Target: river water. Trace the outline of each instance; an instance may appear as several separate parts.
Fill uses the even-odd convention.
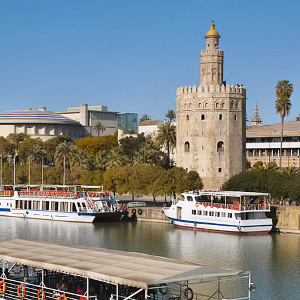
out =
[[[42,240],[122,250],[140,252],[203,264],[207,265],[251,271],[252,279],[256,286],[256,292],[252,293],[252,299],[261,300],[279,300],[300,299],[300,235],[292,234],[273,234],[258,236],[243,236],[228,234],[212,233],[179,229],[170,224],[160,223],[136,222],[108,223],[85,224],[0,217],[0,241],[20,238],[25,239]]]

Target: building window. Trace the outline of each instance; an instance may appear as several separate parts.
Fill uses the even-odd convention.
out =
[[[220,168],[218,168],[218,172],[221,173],[222,169]]]
[[[234,120],[237,121],[237,115],[234,115]]]
[[[189,142],[185,142],[184,147],[184,151],[186,152],[190,152],[190,143]]]
[[[217,144],[217,152],[223,152],[224,150],[224,142],[223,141],[219,141]]]
[[[219,120],[222,120],[222,114],[219,115]]]
[[[201,120],[205,120],[205,115],[203,113],[201,116]]]
[[[189,115],[186,115],[186,121],[189,121]]]

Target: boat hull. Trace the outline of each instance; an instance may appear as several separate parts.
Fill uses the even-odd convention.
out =
[[[237,221],[233,219],[219,218],[202,217],[187,218],[182,217],[181,220],[173,216],[171,212],[175,210],[171,208],[164,208],[163,211],[166,215],[176,227],[188,229],[208,231],[221,232],[243,234],[266,234],[270,232],[272,228],[272,220],[268,218],[264,219],[245,220],[241,221]]]
[[[39,210],[17,209],[12,209],[0,208],[0,216],[14,217],[34,219],[49,220],[53,221],[76,222],[90,223],[97,222],[121,221],[123,214],[122,212],[110,212],[88,213],[67,212],[59,211],[43,211]]]

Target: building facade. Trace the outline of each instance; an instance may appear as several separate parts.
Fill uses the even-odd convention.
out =
[[[258,161],[261,161],[266,164],[274,162],[279,166],[280,155],[281,127],[281,123],[275,123],[275,124],[259,126],[252,126],[247,128],[247,137],[246,139],[247,159],[252,166]],[[284,126],[282,150],[282,157],[281,166],[286,167],[290,166],[300,168],[300,121],[291,121],[287,122],[284,122]]]
[[[177,92],[177,144],[176,148],[177,152],[177,166],[183,167],[189,171],[193,170],[197,171],[203,180],[205,188],[209,188],[216,189],[221,187],[225,180],[238,173],[245,170],[246,156],[246,89],[241,85],[230,85],[223,82],[223,51],[219,49],[219,42],[220,36],[215,28],[215,24],[211,23],[211,28],[205,36],[206,42],[206,49],[201,51],[200,80],[200,86],[178,87]]]
[[[37,110],[30,109],[15,111],[8,111],[0,114],[0,136],[6,137],[12,133],[24,133],[28,135],[33,138],[40,138],[44,141],[60,135],[68,135],[75,139],[79,139],[85,136],[85,131],[79,122],[68,118],[59,114],[52,112],[46,110],[46,107],[41,107]]]

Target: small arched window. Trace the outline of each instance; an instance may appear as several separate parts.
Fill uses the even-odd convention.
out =
[[[205,120],[205,115],[203,113],[201,116],[201,120]]]
[[[219,141],[217,144],[217,152],[223,152],[224,150],[224,142],[223,141]]]
[[[184,151],[186,152],[190,152],[190,143],[189,142],[185,142],[184,147]]]
[[[219,115],[219,120],[222,120],[222,114]]]
[[[191,109],[192,105],[193,104],[189,103],[189,109]]]
[[[186,115],[186,121],[189,121],[189,115]]]
[[[184,109],[187,110],[187,104],[185,102],[184,107]]]
[[[237,121],[237,115],[234,115],[234,120]]]
[[[198,104],[198,108],[201,109],[202,107],[202,103],[200,101]]]

